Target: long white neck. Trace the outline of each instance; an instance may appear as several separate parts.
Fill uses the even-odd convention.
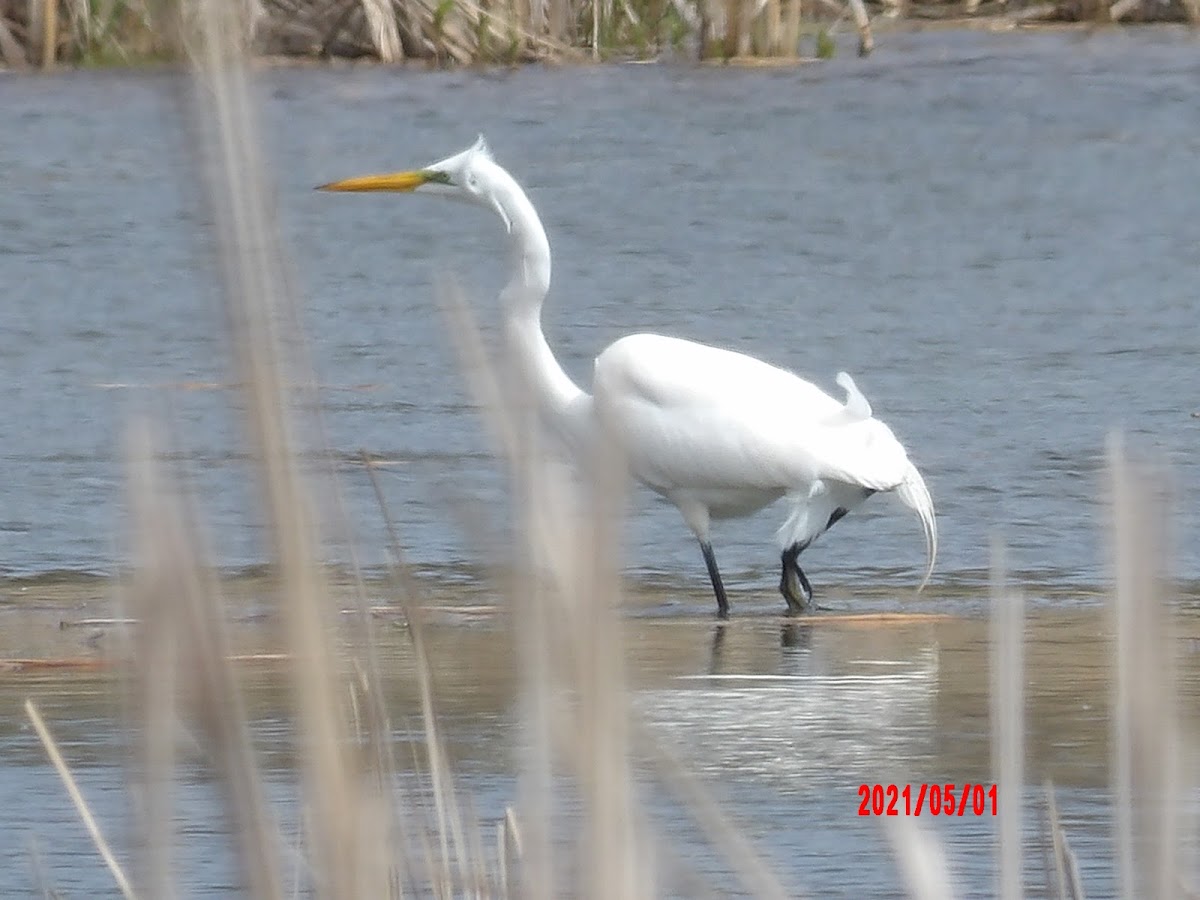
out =
[[[537,407],[548,423],[570,444],[576,447],[585,427],[590,398],[564,371],[548,345],[541,327],[541,309],[550,284],[551,262],[549,243],[540,219],[525,193],[509,174],[497,166],[495,170],[497,203],[509,224],[511,277],[500,296],[504,309],[505,325],[509,347],[526,385],[533,393]]]

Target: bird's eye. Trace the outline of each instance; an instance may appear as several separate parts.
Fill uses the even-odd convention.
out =
[[[477,178],[474,174],[470,174],[467,179],[467,183],[469,188],[473,190],[477,187]]]

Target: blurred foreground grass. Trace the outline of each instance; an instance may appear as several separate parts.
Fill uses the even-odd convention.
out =
[[[194,77],[180,84],[179,101],[196,153],[197,186],[211,213],[213,258],[224,292],[246,434],[271,538],[274,590],[267,593],[272,648],[291,688],[304,828],[302,888],[317,896],[651,897],[690,892],[657,863],[667,837],[654,829],[632,761],[649,757],[656,778],[680,800],[748,896],[795,897],[804,886],[784,886],[685,766],[650,735],[631,706],[617,541],[626,480],[617,460],[594,459],[574,482],[546,461],[525,405],[506,394],[471,319],[470,307],[450,280],[439,286],[439,299],[461,351],[462,366],[510,479],[515,508],[509,577],[491,588],[501,599],[517,669],[520,778],[516,801],[499,823],[475,819],[445,750],[434,677],[447,644],[430,641],[430,601],[404,564],[401,537],[393,532],[392,594],[402,613],[422,727],[425,790],[407,793],[398,788],[393,712],[385,701],[379,624],[361,579],[332,586],[317,552],[319,530],[350,531],[335,502],[330,520],[317,521],[314,488],[297,463],[300,452],[323,447],[319,408],[312,402],[294,404],[291,386],[316,384],[306,360],[299,302],[279,238],[250,94],[240,12],[219,0],[196,0],[181,25]],[[181,891],[172,863],[177,836],[171,797],[181,727],[198,740],[221,794],[247,895],[284,897],[290,865],[265,790],[233,657],[240,650],[225,584],[216,577],[183,474],[170,464],[171,435],[162,422],[146,417],[128,429],[129,568],[122,581],[129,639],[121,651],[125,704],[139,753],[128,773],[137,811],[134,865],[106,856],[115,881],[126,896],[169,897]],[[1118,827],[1114,849],[1124,897],[1179,897],[1195,859],[1182,814],[1196,784],[1183,750],[1193,746],[1178,707],[1175,625],[1165,591],[1167,496],[1157,470],[1128,464],[1116,443],[1111,452],[1115,588],[1108,622],[1115,655],[1112,769]],[[1023,605],[997,563],[991,639],[993,773],[1001,788],[997,841],[979,850],[999,854],[1000,897],[1021,897],[1034,886],[1021,884],[1020,790],[1025,780],[1026,641]],[[907,887],[917,898],[952,896],[944,852],[918,821],[883,819]],[[1042,839],[1051,877],[1039,894],[1081,897],[1069,836],[1051,815]],[[563,824],[563,772],[570,776],[574,818]],[[52,719],[41,733],[53,756]],[[96,841],[109,824],[96,821]]]

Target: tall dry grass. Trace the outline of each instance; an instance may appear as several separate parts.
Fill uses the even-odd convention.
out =
[[[318,58],[373,58],[389,64],[417,60],[439,65],[506,64],[535,61],[595,60],[612,56],[654,56],[664,51],[706,57],[793,57],[813,54],[813,36],[843,27],[850,22],[869,37],[870,22],[861,0],[824,0],[803,12],[800,0],[588,0],[228,0],[239,11],[243,38],[258,54],[271,57]],[[63,63],[88,66],[135,65],[179,59],[180,52],[164,22],[174,17],[177,7],[195,5],[189,0],[0,0],[0,65],[16,68]]]
[[[1015,0],[1008,2],[925,0],[749,0],[228,0],[242,11],[243,37],[263,56],[301,58],[371,58],[387,63],[422,60],[437,65],[497,64],[670,55],[704,59],[775,60],[824,58],[835,53],[837,32],[856,32],[860,56],[870,53],[874,45],[873,29],[879,21],[973,19],[1008,29],[1040,21],[1099,23],[1128,22],[1200,22],[1200,0]],[[178,0],[0,0],[0,66],[18,69],[62,63],[87,66],[133,66],[179,59],[179,52],[161,21],[172,16]]]
[[[312,402],[297,405],[295,386],[314,383],[305,361],[299,302],[273,215],[238,17],[223,0],[198,0],[181,23],[193,78],[179,93],[201,188],[211,214],[214,259],[223,290],[245,426],[271,537],[270,553],[280,586],[274,611],[290,666],[303,820],[303,886],[321,897],[476,896],[635,898],[689,892],[657,865],[669,837],[656,832],[645,809],[635,759],[677,797],[750,896],[799,896],[798,885],[783,885],[707,791],[645,728],[631,709],[623,657],[618,531],[627,481],[619,459],[606,447],[582,463],[578,481],[547,462],[522,391],[489,357],[460,291],[447,279],[438,289],[466,376],[509,475],[515,504],[515,578],[504,587],[519,665],[521,764],[517,801],[501,822],[481,822],[457,782],[441,737],[420,589],[405,569],[401,541],[379,493],[395,556],[395,583],[415,656],[426,756],[423,791],[402,790],[365,595],[356,618],[338,618],[319,564],[318,530],[338,525],[317,520],[313,483],[298,464],[298,448],[323,442]],[[125,600],[137,623],[128,653],[127,704],[140,745],[130,784],[139,802],[134,864],[126,872],[90,813],[36,708],[28,710],[124,895],[160,898],[179,893],[173,864],[175,747],[185,725],[199,742],[224,798],[223,809],[247,894],[260,899],[288,896],[287,849],[268,803],[232,662],[225,604],[183,474],[170,466],[170,432],[151,419],[130,428],[128,450],[133,562]],[[1116,447],[1112,456],[1115,586],[1112,610],[1118,670],[1113,706],[1118,865],[1124,897],[1176,897],[1192,859],[1180,855],[1179,799],[1194,790],[1193,775],[1182,765],[1170,608],[1166,586],[1165,489],[1158,471],[1129,464]],[[1022,844],[1032,832],[1022,814],[1023,614],[1020,596],[1005,585],[1002,553],[996,554],[992,667],[995,776],[1000,788],[998,895],[1024,897]],[[943,847],[919,819],[883,819],[913,897],[950,898],[955,892]],[[1052,862],[1051,896],[1082,897],[1076,862],[1056,812],[1050,785],[1042,850]],[[579,811],[565,820],[561,802],[568,783]]]

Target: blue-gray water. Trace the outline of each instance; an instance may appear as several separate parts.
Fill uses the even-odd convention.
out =
[[[434,582],[468,580],[486,554],[474,526],[504,527],[504,491],[433,300],[433,275],[447,268],[462,275],[491,334],[504,265],[498,222],[478,210],[419,197],[321,195],[311,187],[334,178],[431,162],[484,135],[540,208],[555,256],[545,330],[568,371],[586,384],[592,357],[620,334],[647,329],[723,344],[787,366],[831,389],[836,371],[847,369],[926,474],[938,508],[942,550],[927,608],[972,612],[994,530],[1001,529],[1035,606],[1086,606],[1107,579],[1102,468],[1107,432],[1121,426],[1131,446],[1166,458],[1174,471],[1174,571],[1190,584],[1200,577],[1197,439],[1200,257],[1195,186],[1200,139],[1200,53],[1185,33],[1159,29],[1100,33],[890,35],[871,59],[771,71],[659,66],[440,73],[375,69],[264,71],[259,82],[280,215],[290,244],[331,444],[339,454],[355,546],[368,568],[386,561],[386,541],[369,485],[354,461],[360,448],[391,462],[383,482],[410,556]],[[0,603],[23,598],[22,578],[53,572],[113,572],[123,558],[121,430],[135,410],[169,412],[220,565],[239,572],[266,559],[232,393],[210,385],[231,381],[228,346],[173,76],[88,73],[0,80],[0,169],[7,177],[0,213],[0,406],[7,424],[0,447],[4,503],[0,515]],[[900,608],[923,560],[918,527],[895,503],[876,497],[805,554],[813,584],[838,607]],[[706,613],[712,602],[698,551],[674,510],[640,494],[625,540],[629,589],[662,592],[665,607]],[[715,541],[735,609],[775,607],[779,511],[717,527]],[[788,777],[768,777],[735,753],[750,788],[780,801],[760,840],[809,885],[807,859],[851,878],[863,874],[818,841],[819,824],[791,820]],[[74,821],[45,771],[15,770],[9,824],[43,821],[44,852]],[[857,833],[874,835],[874,823],[849,817],[854,798],[826,795],[820,809]],[[719,725],[680,713],[663,724],[699,743]],[[908,737],[941,746],[944,715],[908,721]],[[91,776],[99,792],[117,790],[121,773],[103,753]],[[23,848],[0,869],[6,887],[28,884]],[[102,870],[76,862],[64,869],[82,878],[105,884]],[[329,530],[330,559],[346,560],[345,535]],[[1112,887],[1103,867],[1089,872],[1097,896]],[[802,732],[792,748],[800,759],[819,753]],[[1094,837],[1104,849],[1099,813],[1085,803]],[[871,777],[847,762],[839,784]],[[986,869],[975,867],[971,890],[987,891]],[[4,741],[31,742],[11,719]],[[668,682],[667,695],[686,699],[686,683]],[[962,773],[927,771],[929,778],[966,780]],[[198,868],[194,888],[216,888]],[[960,726],[977,736],[987,720]]]

